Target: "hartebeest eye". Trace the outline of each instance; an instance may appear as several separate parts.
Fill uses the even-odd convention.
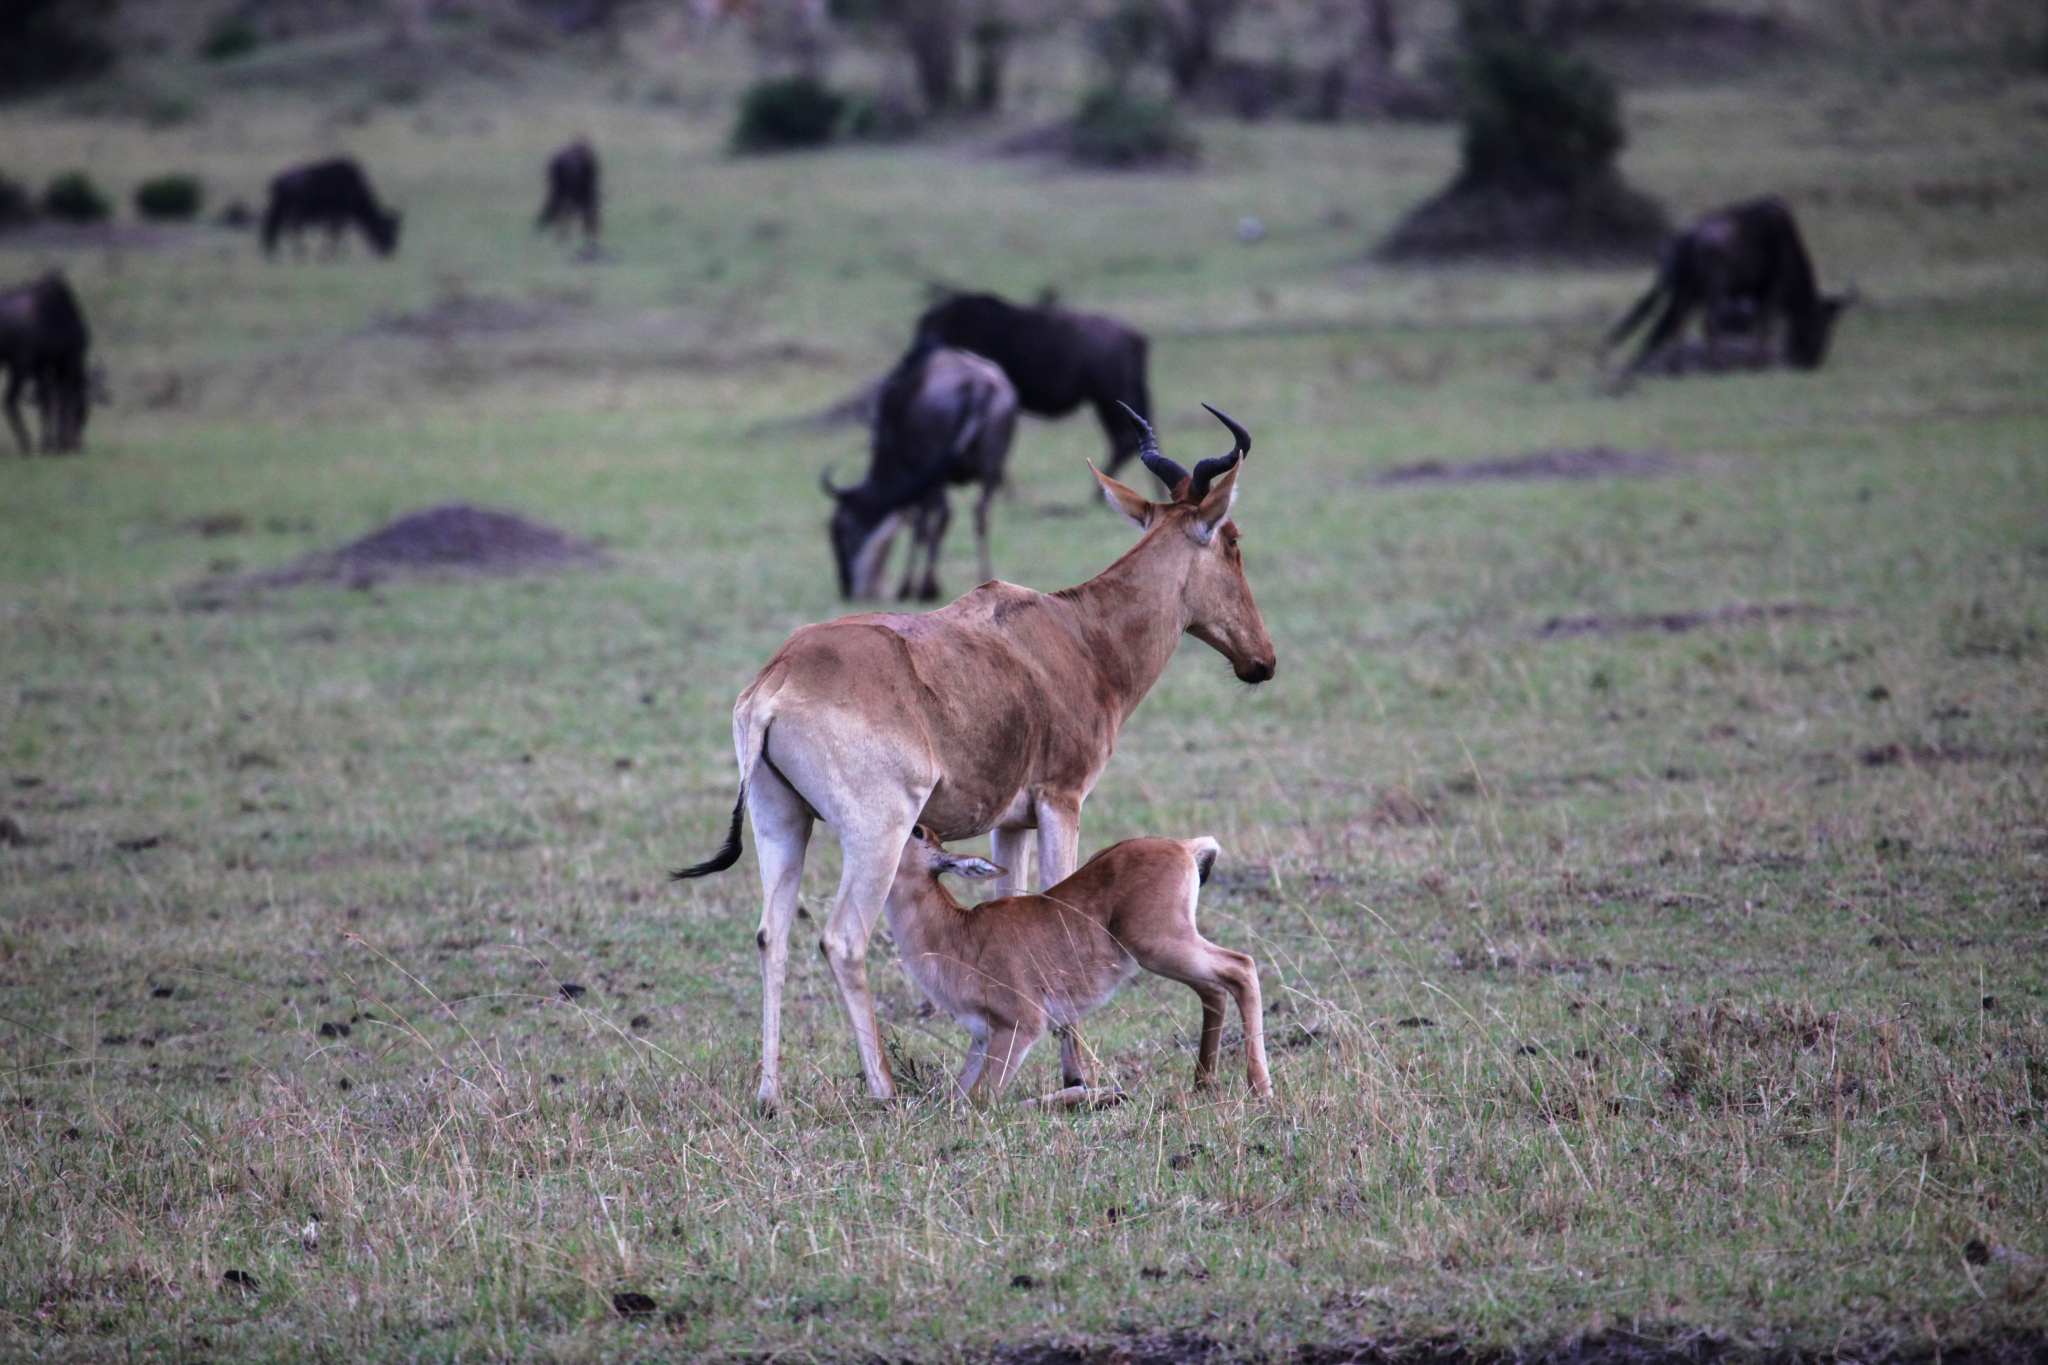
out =
[[[930,837],[928,832],[921,824],[913,827],[913,837],[920,841],[928,841]]]

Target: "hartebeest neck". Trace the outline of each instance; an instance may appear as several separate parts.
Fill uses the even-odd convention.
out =
[[[1176,528],[1155,528],[1127,553],[1093,579],[1059,594],[1070,602],[1083,622],[1083,629],[1113,698],[1120,728],[1164,672],[1189,623],[1185,586],[1194,547]]]

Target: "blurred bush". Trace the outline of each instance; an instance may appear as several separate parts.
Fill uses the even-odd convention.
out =
[[[4,174],[0,174],[0,230],[22,227],[33,223],[38,215],[32,194],[27,187]]]
[[[212,26],[199,46],[198,54],[208,61],[227,61],[247,54],[255,50],[261,43],[261,36],[254,22],[245,13],[233,12],[224,16]]]
[[[1586,60],[1521,34],[1490,32],[1476,38],[1468,52],[1465,76],[1466,104],[1462,149],[1464,182],[1509,188],[1573,190],[1593,184],[1610,173],[1625,140],[1615,87],[1605,74]]]
[[[758,81],[743,94],[732,140],[735,150],[756,153],[821,146],[831,140],[846,110],[847,99],[811,76],[802,75]]]
[[[113,8],[113,0],[0,0],[0,99],[100,74],[113,64],[116,49],[101,31]]]
[[[139,218],[155,221],[190,221],[199,213],[203,197],[202,184],[196,175],[175,173],[154,178],[141,184],[134,193],[134,205]]]
[[[43,195],[42,208],[44,214],[59,221],[75,224],[97,223],[111,217],[112,205],[83,171],[75,170],[58,175],[50,182]]]
[[[1194,159],[1199,143],[1183,123],[1171,99],[1134,92],[1120,85],[1097,87],[1084,95],[1071,125],[1070,155],[1076,160],[1091,165],[1124,168]]]

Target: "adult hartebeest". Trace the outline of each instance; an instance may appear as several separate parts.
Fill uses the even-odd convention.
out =
[[[91,337],[82,311],[63,273],[53,270],[35,281],[0,292],[0,370],[5,370],[5,396],[0,398],[6,421],[25,455],[35,449],[20,413],[20,400],[26,389],[39,411],[42,449],[46,454],[78,451],[90,404],[86,356]]]
[[[820,818],[838,833],[844,865],[821,945],[849,1016],[867,1085],[877,1099],[895,1094],[867,987],[865,953],[911,830],[920,823],[942,840],[992,833],[994,859],[1009,869],[996,888],[1006,894],[1024,890],[1028,830],[1036,829],[1041,886],[1059,883],[1075,871],[1081,806],[1104,770],[1121,728],[1165,669],[1181,636],[1190,633],[1226,656],[1239,680],[1259,684],[1275,674],[1274,650],[1242,570],[1238,529],[1229,518],[1251,437],[1219,411],[1236,444],[1228,455],[1200,462],[1191,474],[1159,454],[1155,436],[1140,420],[1144,462],[1173,494],[1159,504],[1096,471],[1110,505],[1145,534],[1107,570],[1082,585],[1049,594],[991,581],[929,615],[871,613],[802,628],[787,641],[736,702],[733,729],[742,786],[724,847],[712,859],[674,874],[678,879],[722,871],[739,860],[743,820],[752,819],[763,886],[759,947],[764,988],[761,1105],[772,1110],[779,1102],[781,997],[807,842]]]
[[[1131,411],[1140,422],[1150,417],[1147,377],[1147,339],[1143,333],[1116,318],[1071,312],[1048,303],[1033,307],[1019,306],[994,295],[961,293],[944,298],[919,317],[916,335],[989,358],[1002,368],[1016,390],[1021,408],[1038,416],[1064,417],[1085,403],[1093,407],[1110,446],[1109,472],[1113,474],[1140,449],[1140,429],[1119,410]]]
[[[1670,240],[1664,249],[1655,282],[1606,337],[1610,350],[1657,313],[1627,371],[1759,368],[1780,359],[1799,369],[1816,369],[1823,363],[1835,321],[1854,296],[1831,297],[1820,294],[1812,264],[1790,209],[1778,198],[1767,196],[1712,212]],[[1699,316],[1706,343],[1699,358],[1688,357],[1681,336],[1695,315]],[[1785,328],[1781,343],[1775,332],[1780,321]]]
[[[1197,900],[1221,847],[1212,839],[1135,838],[1108,847],[1043,894],[1001,897],[967,910],[938,879],[945,872],[975,881],[999,877],[1003,869],[981,858],[951,854],[920,824],[904,847],[885,908],[905,969],[935,1006],[961,1024],[971,1036],[970,1051],[955,1086],[968,1099],[995,1099],[1048,1028],[1060,1036],[1063,1090],[1039,1098],[1039,1104],[1068,1105],[1097,1100],[1074,1028],[1143,969],[1190,986],[1204,1009],[1194,1084],[1214,1084],[1227,1003],[1235,1000],[1244,1031],[1248,1088],[1258,1096],[1272,1093],[1262,1031],[1263,1010],[1256,963],[1250,956],[1209,942],[1196,925]]]
[[[908,522],[912,538],[898,597],[936,600],[940,594],[936,571],[940,547],[950,520],[947,484],[980,484],[974,516],[980,582],[992,577],[988,543],[988,506],[1004,482],[1005,464],[1016,426],[1017,395],[1002,370],[989,360],[921,338],[882,384],[872,433],[870,469],[862,483],[842,490],[831,483],[829,470],[820,483],[836,505],[829,529],[843,597],[877,598],[893,537]],[[922,582],[917,578],[920,554],[924,564]]]

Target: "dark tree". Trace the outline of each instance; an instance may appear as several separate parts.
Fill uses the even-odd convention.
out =
[[[0,0],[0,98],[16,96],[72,80],[99,74],[112,65],[116,52],[102,30],[113,8],[113,0]]]
[[[1657,203],[1624,184],[1616,161],[1626,140],[1615,86],[1594,64],[1565,50],[1529,22],[1522,0],[1467,0],[1463,13],[1464,61],[1464,127],[1460,173],[1444,191],[1413,210],[1380,248],[1390,258],[1520,255],[1631,257],[1650,255],[1669,230]]]

